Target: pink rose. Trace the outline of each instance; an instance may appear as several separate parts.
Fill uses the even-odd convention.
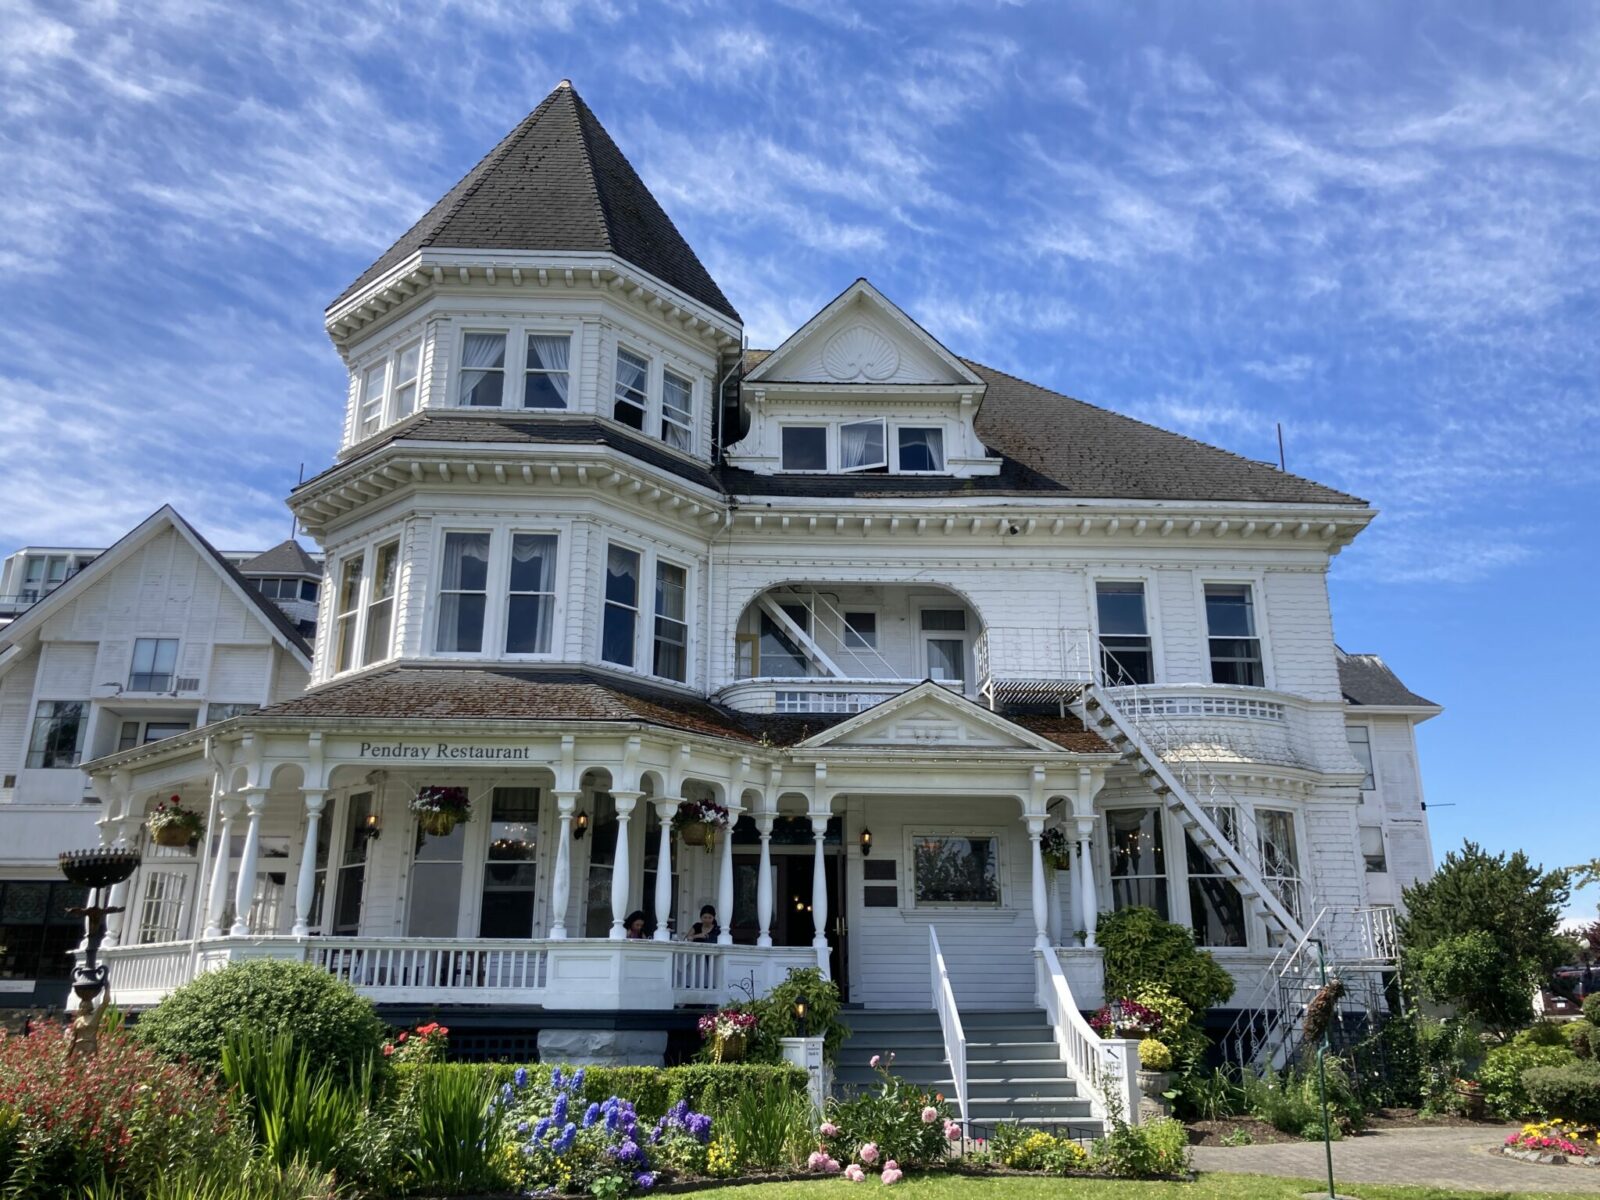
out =
[[[948,1141],[960,1141],[962,1134],[959,1126],[955,1121],[947,1120],[944,1126],[944,1134]]]
[[[938,1119],[939,1115],[937,1109],[932,1106],[927,1106],[922,1110],[921,1115],[922,1122],[926,1124],[932,1124]]]
[[[880,1177],[883,1185],[891,1185],[896,1183],[903,1177],[903,1173],[894,1160],[888,1160]]]
[[[821,1150],[817,1150],[812,1152],[808,1158],[807,1163],[808,1169],[815,1171],[820,1171],[824,1169],[824,1165],[828,1157],[825,1152]]]
[[[853,1183],[857,1183],[864,1182],[866,1176],[864,1170],[860,1165],[853,1163],[844,1168],[843,1174],[845,1179]]]
[[[839,1132],[839,1128],[831,1122],[823,1122],[819,1128],[819,1135],[829,1138],[837,1136]]]
[[[860,1162],[866,1166],[870,1166],[876,1163],[880,1155],[879,1149],[873,1141],[864,1144],[859,1148],[858,1155]]]
[[[875,1069],[879,1067],[881,1060],[880,1055],[873,1055],[869,1061],[869,1067]]]

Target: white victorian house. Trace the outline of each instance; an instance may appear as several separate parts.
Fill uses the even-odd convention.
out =
[[[1382,963],[1396,887],[1374,890],[1366,828],[1392,838],[1391,863],[1414,876],[1429,870],[1411,727],[1438,710],[1407,692],[1394,704],[1346,694],[1325,584],[1329,563],[1376,515],[1363,500],[1027,383],[950,351],[864,279],[855,282],[772,352],[741,350],[741,319],[577,93],[565,82],[327,309],[326,326],[351,378],[343,441],[335,463],[294,491],[290,507],[327,555],[314,667],[307,693],[183,737],[103,755],[88,767],[109,808],[108,835],[135,844],[149,803],[176,790],[203,800],[211,831],[191,858],[150,857],[126,890],[135,902],[177,871],[200,877],[204,899],[177,928],[123,928],[108,958],[120,1002],[137,1007],[219,961],[261,955],[305,958],[347,979],[400,1017],[435,1012],[469,1043],[523,1054],[548,1033],[656,1036],[655,1053],[704,1007],[808,964],[828,971],[856,1007],[934,1012],[952,1073],[962,1013],[1029,1010],[1049,1025],[1072,1077],[1093,1084],[1078,1011],[1100,1004],[1097,915],[1139,903],[1189,927],[1239,978],[1244,1009],[1270,961],[1314,940],[1340,961]],[[684,799],[725,806],[734,825],[708,848],[674,838],[671,819]],[[471,816],[445,834],[420,827],[412,801],[433,789],[465,789]],[[719,915],[713,941],[683,941],[706,903]],[[263,906],[263,874],[288,874],[284,900]],[[624,936],[637,910],[647,937]]]

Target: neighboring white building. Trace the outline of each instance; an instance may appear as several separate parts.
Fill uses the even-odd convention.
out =
[[[61,878],[55,857],[61,850],[97,844],[104,811],[79,764],[177,735],[301,694],[309,677],[310,647],[283,613],[259,593],[173,509],[160,509],[108,550],[72,551],[66,571],[53,569],[63,555],[25,550],[7,560],[7,571],[24,562],[23,577],[44,582],[20,615],[0,630],[0,946],[0,1006],[59,1003],[71,965],[69,952],[81,935],[81,924],[62,912],[71,889]],[[42,573],[32,570],[41,557],[51,567]]]
[[[328,562],[310,690],[212,729],[101,756],[87,768],[107,800],[106,836],[138,845],[147,806],[175,789],[208,804],[211,833],[195,855],[161,851],[126,889],[135,904],[109,957],[121,1004],[148,1004],[193,972],[238,956],[308,957],[401,1014],[429,1010],[489,1037],[682,1029],[692,1010],[809,962],[829,971],[857,1006],[1046,1009],[1066,1045],[1075,1009],[1100,1003],[1097,913],[1145,903],[1186,925],[1251,989],[1278,951],[1312,934],[1344,963],[1382,962],[1386,915],[1363,856],[1364,776],[1347,729],[1370,727],[1388,803],[1388,752],[1431,708],[1347,703],[1325,582],[1329,563],[1376,515],[1363,500],[1039,387],[951,353],[865,280],[856,281],[774,351],[742,353],[739,317],[578,95],[564,83],[327,310],[327,328],[351,378],[342,443],[334,465],[296,489],[289,504]],[[709,851],[663,835],[683,798],[730,808],[736,828]],[[421,830],[410,803],[427,788],[466,788],[473,816],[443,836]],[[207,897],[200,912],[143,914],[198,876]],[[675,941],[709,901],[725,922],[716,945]],[[1419,821],[1398,792],[1381,825],[1400,864],[1399,826]],[[1071,869],[1046,867],[1047,830],[1064,837]],[[638,908],[654,937],[624,941],[624,918]]]

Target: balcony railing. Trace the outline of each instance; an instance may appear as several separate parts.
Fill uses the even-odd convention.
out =
[[[1074,699],[1084,684],[1094,682],[1094,658],[1091,634],[1086,630],[1055,627],[990,626],[979,635],[975,651],[980,693],[992,703],[1057,703]]]

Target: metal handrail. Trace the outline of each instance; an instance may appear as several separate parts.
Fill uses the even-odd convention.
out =
[[[946,1056],[950,1066],[954,1098],[961,1124],[965,1127],[968,1120],[967,1091],[967,1044],[950,978],[934,926],[930,923],[928,927],[930,956],[931,988],[935,1008],[939,1018]]]

